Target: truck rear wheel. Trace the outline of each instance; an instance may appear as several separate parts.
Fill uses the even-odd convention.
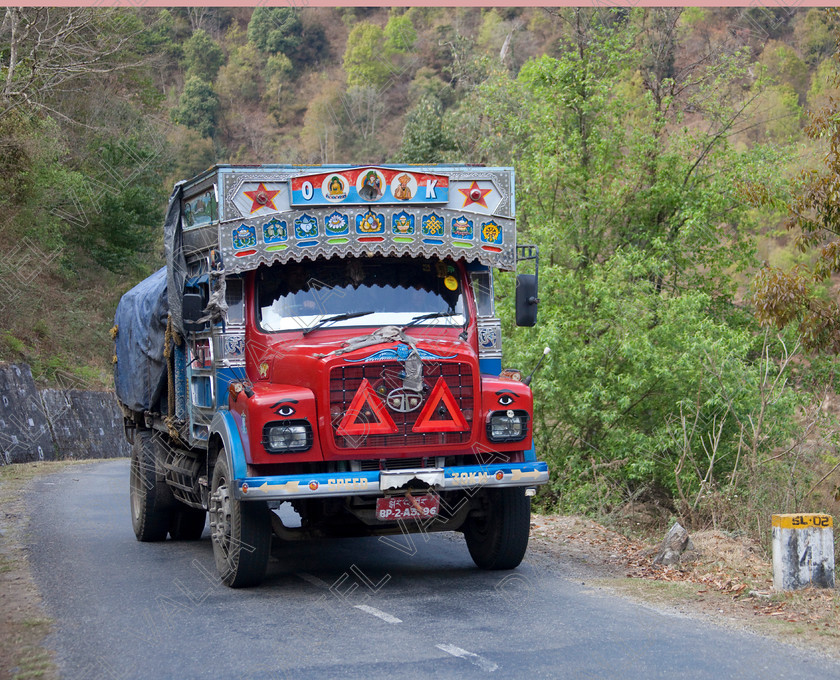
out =
[[[161,541],[165,539],[168,532],[174,499],[168,486],[163,482],[158,482],[156,474],[156,444],[152,430],[141,430],[136,432],[132,449],[130,464],[130,503],[133,528],[137,539],[144,542]]]
[[[266,503],[259,501],[241,502],[233,496],[232,479],[223,449],[216,463],[212,478],[209,513],[214,555],[217,569],[223,582],[233,588],[256,586],[261,583],[265,575],[270,552],[271,530],[270,512]]]
[[[187,506],[182,503],[177,503],[177,507],[172,512],[168,529],[169,535],[173,540],[192,541],[200,539],[206,523],[206,511],[200,509]]]
[[[525,495],[523,488],[510,488],[506,489],[485,489],[482,501],[483,507],[480,515],[468,517],[463,530],[470,555],[479,568],[490,570],[503,570],[516,568],[521,562],[527,549],[530,529],[530,498]]]

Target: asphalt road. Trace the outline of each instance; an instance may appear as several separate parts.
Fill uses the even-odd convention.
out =
[[[312,678],[517,677],[540,678],[840,678],[840,665],[774,641],[633,603],[583,584],[562,561],[550,565],[530,557],[514,572],[483,572],[475,569],[460,534],[398,537],[387,542],[373,538],[284,544],[273,555],[263,587],[234,591],[216,582],[208,530],[199,543],[137,543],[131,528],[128,497],[128,460],[118,460],[80,467],[35,481],[30,492],[30,560],[55,628],[47,643],[56,651],[63,679]]]

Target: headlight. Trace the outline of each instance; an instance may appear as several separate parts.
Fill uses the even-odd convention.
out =
[[[495,411],[490,413],[487,422],[487,435],[489,440],[499,442],[510,442],[519,441],[525,438],[527,434],[528,412],[521,410],[508,410],[506,411]]]
[[[287,453],[304,451],[310,448],[312,444],[312,428],[307,420],[293,420],[267,423],[264,428],[262,442],[267,451],[271,453]]]

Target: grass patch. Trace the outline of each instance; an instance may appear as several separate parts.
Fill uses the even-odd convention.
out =
[[[24,343],[9,331],[4,331],[2,335],[2,342],[4,347],[7,351],[21,356],[25,355],[26,347]]]
[[[677,604],[681,602],[695,600],[697,589],[691,584],[684,582],[665,582],[627,577],[616,579],[596,579],[591,582],[595,585],[608,587],[653,604]]]
[[[20,491],[24,485],[34,478],[60,471],[70,465],[96,462],[94,459],[84,461],[49,461],[6,465],[0,466],[0,501],[9,500],[13,492]]]
[[[26,647],[20,651],[19,663],[12,676],[13,680],[26,680],[36,678],[49,678],[54,677],[54,665],[51,656],[45,651],[37,647]]]

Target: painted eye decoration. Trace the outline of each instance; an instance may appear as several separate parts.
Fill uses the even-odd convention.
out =
[[[286,404],[281,406],[275,410],[275,413],[281,416],[287,417],[292,415],[295,413],[295,409],[291,405]]]
[[[503,394],[498,397],[498,401],[500,405],[506,406],[513,403],[514,399],[511,395],[507,394]]]

